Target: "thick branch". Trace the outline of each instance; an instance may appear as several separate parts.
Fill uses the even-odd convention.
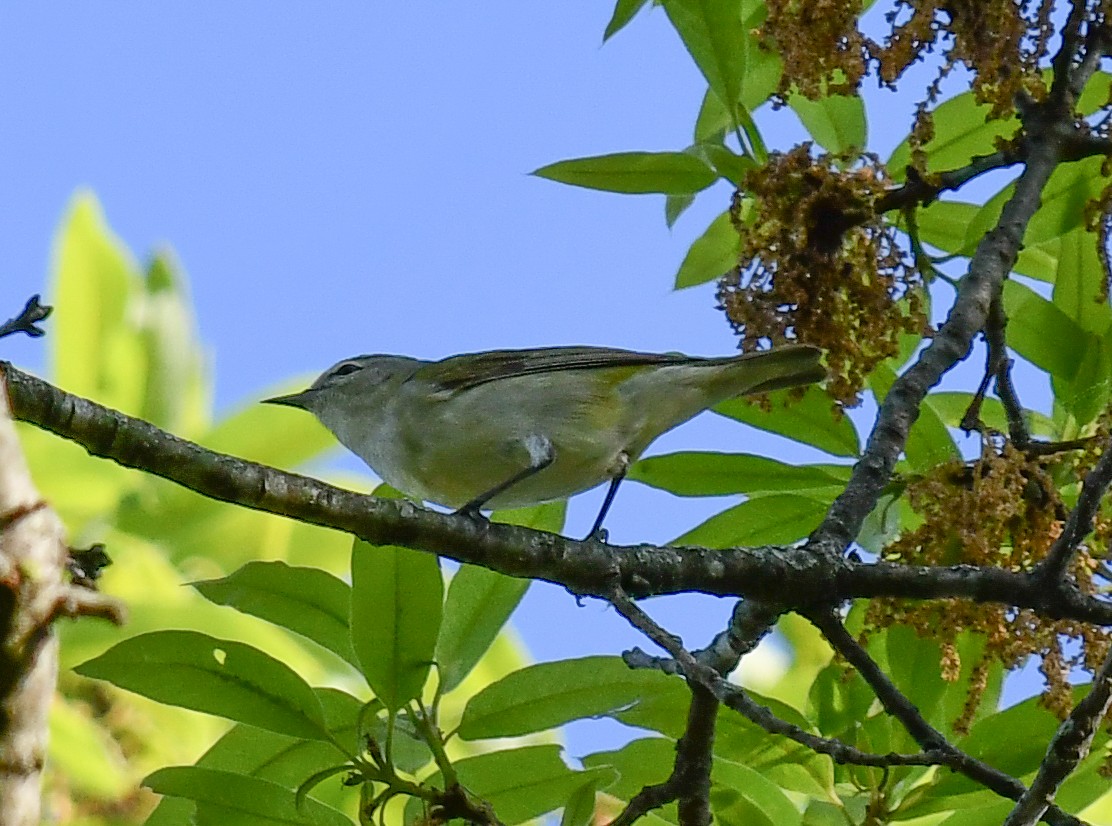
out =
[[[40,778],[46,754],[48,733],[47,717],[55,689],[58,665],[58,644],[52,621],[62,613],[94,613],[96,606],[113,607],[94,593],[67,583],[67,553],[61,521],[37,494],[23,456],[4,396],[0,393],[0,826],[36,826],[40,821]]]
[[[860,562],[835,556],[821,558],[806,548],[769,546],[759,548],[717,549],[641,546],[617,547],[595,542],[582,542],[513,526],[480,523],[466,517],[435,513],[408,502],[358,494],[312,479],[217,453],[168,434],[149,424],[69,394],[0,362],[0,376],[5,377],[15,417],[77,442],[93,454],[170,479],[205,496],[351,533],[375,544],[398,544],[506,573],[557,583],[577,594],[606,598],[615,586],[636,597],[687,592],[760,598],[787,609],[863,597],[894,596],[916,599],[963,598],[1036,609],[1046,616],[1112,626],[1112,605],[1081,594],[1066,583],[1049,589],[1041,579],[1019,572],[970,566],[935,567]]]

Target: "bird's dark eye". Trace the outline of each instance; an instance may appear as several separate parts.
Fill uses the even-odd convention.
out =
[[[334,369],[332,375],[335,376],[344,376],[355,372],[361,369],[362,365],[356,362],[347,362],[340,365]]]

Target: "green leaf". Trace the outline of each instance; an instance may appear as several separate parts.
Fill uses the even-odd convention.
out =
[[[712,408],[715,412],[753,426],[817,448],[835,456],[856,457],[860,451],[857,433],[850,419],[840,413],[828,395],[817,386],[807,387],[801,399],[792,400],[788,390],[768,394],[769,403],[767,409],[758,402],[742,398],[726,401]]]
[[[583,765],[587,768],[611,767],[619,772],[617,780],[605,788],[606,792],[622,800],[629,800],[645,786],[665,781],[675,758],[675,740],[662,737],[648,737],[634,740],[616,750],[593,753],[582,758]],[[643,819],[656,826],[666,822],[676,823],[674,804],[656,812],[658,819],[654,822],[651,817]]]
[[[477,566],[465,564],[461,566],[449,585],[440,636],[437,641],[435,658],[438,664],[442,691],[451,691],[469,674],[503,627],[529,587],[530,580],[515,578]]]
[[[867,125],[864,105],[860,96],[832,95],[813,101],[800,94],[793,94],[787,102],[815,141],[829,152],[842,153],[858,152],[864,149],[867,139]]]
[[[982,208],[976,204],[954,201],[937,201],[917,212],[916,219],[920,240],[946,253],[970,256],[975,248],[969,244],[968,231],[971,222]]]
[[[361,540],[355,540],[352,552],[351,640],[363,673],[375,694],[389,710],[396,710],[419,695],[426,681],[433,658],[441,621],[443,602],[443,581],[436,556],[397,546],[374,546]]]
[[[681,289],[705,283],[719,278],[737,266],[741,241],[738,232],[731,219],[729,209],[714,219],[702,235],[693,242],[678,270],[675,279],[675,289]]]
[[[606,772],[598,770],[584,772],[571,770],[561,759],[561,747],[557,745],[538,745],[496,751],[456,761],[454,767],[463,786],[490,803],[501,821],[509,826],[539,817],[562,807],[570,795],[590,780],[604,777]]]
[[[972,92],[965,92],[940,104],[934,111],[934,137],[924,145],[928,171],[934,172],[963,167],[975,156],[993,154],[997,139],[1011,137],[1020,126],[1014,117],[990,121],[986,120],[991,109],[990,105],[977,103]],[[905,138],[893,152],[886,164],[895,181],[903,181],[911,158],[909,138]]]
[[[573,720],[613,714],[637,704],[658,689],[666,689],[672,681],[661,673],[630,669],[619,657],[595,656],[584,658],[537,664],[519,670],[488,686],[471,698],[464,711],[459,729],[460,738],[468,740],[513,736],[555,728]]]
[[[790,543],[805,537],[818,526],[839,490],[831,487],[828,496],[804,496],[788,494],[773,494],[756,497],[717,514],[676,539],[672,544],[716,548]]]
[[[974,397],[972,393],[959,391],[944,391],[930,394],[931,405],[948,427],[956,428],[961,426],[961,422]],[[981,412],[981,420],[989,427],[1001,432],[1008,432],[1007,419],[1002,403],[997,398],[987,397],[982,401]],[[1045,415],[1033,410],[1024,410],[1024,417],[1030,434],[1049,438],[1055,434],[1055,427],[1053,421]]]
[[[691,205],[695,201],[695,196],[691,194],[684,195],[668,195],[665,199],[665,215],[666,225],[670,230],[679,218]]]
[[[268,562],[252,561],[224,578],[191,583],[201,594],[214,603],[231,607],[293,631],[331,651],[350,663],[359,667],[351,646],[348,626],[351,590],[342,580],[322,570],[305,567],[292,567],[281,561]]]
[[[1075,375],[1086,350],[1095,344],[1092,336],[1086,333],[1055,304],[1043,298],[1028,287],[1013,280],[1004,283],[1003,295],[1005,311],[1008,317],[1007,337],[1009,346],[1027,360],[1054,376],[1068,379]]]
[[[641,8],[645,6],[648,0],[617,0],[614,10],[604,32],[604,42],[614,35],[628,24]]]
[[[306,799],[301,810],[296,805],[294,792],[282,786],[266,780],[218,770],[182,766],[161,769],[146,777],[142,783],[157,794],[185,798],[225,810],[234,816],[236,824],[311,824],[315,826],[352,826],[352,821],[340,812],[311,798]]]
[[[676,195],[696,193],[710,186],[717,178],[715,171],[699,158],[684,152],[628,152],[560,161],[535,170],[534,175],[567,184],[606,191],[630,194],[658,193]]]
[[[740,0],[664,0],[665,11],[714,93],[731,113],[736,125],[738,116],[734,110],[739,104],[746,64],[748,34],[742,24]]]
[[[176,433],[196,433],[206,424],[210,405],[208,384],[204,368],[204,354],[197,341],[194,322],[184,278],[168,250],[155,255],[146,269],[139,330],[145,352],[144,394],[139,417]]]
[[[736,187],[740,185],[748,172],[756,167],[756,163],[749,155],[740,155],[721,143],[711,142],[694,145],[691,150],[702,158],[715,169],[718,174]]]
[[[836,465],[792,465],[769,458],[750,454],[731,454],[712,452],[680,452],[641,459],[630,470],[627,478],[683,496],[711,496],[737,494],[760,494],[774,492],[800,492],[805,490],[836,491],[842,489],[849,477],[851,467]]]
[[[802,815],[780,787],[763,774],[746,765],[718,758],[713,761],[711,798],[723,822],[743,822],[755,826],[762,823],[772,826],[790,826],[801,823]],[[750,815],[743,820],[732,819],[725,813],[729,810],[737,810],[739,802],[743,804],[741,808]]]
[[[1107,301],[1101,298],[1105,277],[1098,253],[1101,242],[1096,234],[1078,228],[1058,238],[1057,257],[1052,301],[1058,307],[1084,331],[1099,336],[1105,335],[1112,326],[1112,312]]]
[[[588,826],[594,822],[596,811],[596,799],[598,787],[598,777],[593,778],[580,786],[572,792],[564,806],[560,826]]]
[[[98,201],[90,191],[80,191],[72,200],[54,242],[52,274],[51,303],[55,308],[48,339],[50,370],[57,384],[68,391],[126,411],[139,412],[141,401],[142,350],[133,328],[127,323],[126,310],[141,290],[138,268],[124,244],[110,231]]]
[[[106,680],[120,687],[163,703],[193,709],[291,736],[318,739],[327,739],[322,708],[312,689],[290,667],[251,646],[186,630],[168,630],[148,633],[124,640],[103,654],[77,667],[75,671],[83,676]]]

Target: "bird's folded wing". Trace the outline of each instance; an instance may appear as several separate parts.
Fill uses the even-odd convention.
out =
[[[500,379],[556,371],[689,363],[698,359],[678,354],[656,354],[601,347],[569,346],[522,350],[501,350],[455,356],[422,367],[416,375],[423,380],[431,381],[445,391],[459,391]]]

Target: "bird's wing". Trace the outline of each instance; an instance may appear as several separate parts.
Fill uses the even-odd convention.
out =
[[[652,354],[605,347],[569,346],[521,350],[500,350],[454,356],[422,367],[416,375],[422,379],[432,381],[445,391],[457,392],[499,379],[557,371],[690,363],[694,358],[678,354]]]

